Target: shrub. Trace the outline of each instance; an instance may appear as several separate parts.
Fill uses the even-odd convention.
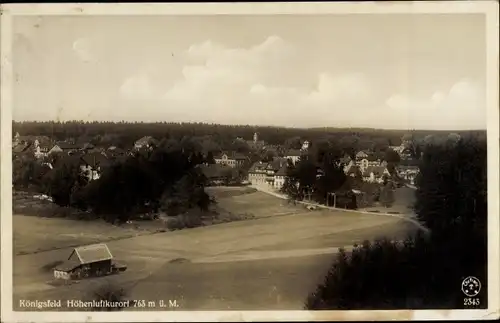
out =
[[[174,217],[169,217],[166,221],[166,225],[169,230],[178,230],[188,228],[192,228],[202,226],[203,224],[201,217],[197,214],[192,214],[186,213],[188,214],[181,214]]]
[[[97,301],[97,302],[101,301],[118,302],[122,302],[126,301],[127,293],[125,289],[111,283],[107,283],[98,287],[98,288],[91,293],[91,299]],[[123,309],[123,307],[115,306],[106,306],[102,307],[96,307],[91,310],[95,311],[119,311]]]
[[[483,283],[486,277],[478,268],[481,263],[480,257],[474,255],[473,250],[466,251],[464,256],[472,263],[463,269],[461,257],[453,257],[451,252],[456,252],[465,247],[466,243],[459,243],[455,238],[451,249],[449,245],[438,245],[431,237],[427,237],[422,234],[418,234],[400,243],[382,239],[372,243],[366,242],[361,246],[356,247],[349,256],[346,252],[340,252],[325,279],[307,299],[305,309],[313,310],[336,309],[340,310],[401,309],[424,308],[428,309],[449,308],[459,308],[464,296],[460,288],[462,280],[469,275],[477,276]],[[486,292],[480,294],[481,306],[486,308]]]

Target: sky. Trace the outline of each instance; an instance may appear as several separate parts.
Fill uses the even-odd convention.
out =
[[[330,14],[326,15],[168,16],[17,16],[13,18],[13,70],[14,76],[13,119],[17,121],[28,120],[63,120],[202,122],[225,124],[244,124],[295,127],[363,127],[397,129],[428,129],[445,130],[486,129],[486,47],[484,15],[476,14]]]

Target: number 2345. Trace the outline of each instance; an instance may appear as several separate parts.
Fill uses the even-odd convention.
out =
[[[464,298],[464,306],[479,306],[480,304],[480,299],[476,298]]]

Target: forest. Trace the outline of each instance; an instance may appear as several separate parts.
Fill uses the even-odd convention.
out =
[[[486,137],[485,130],[470,131],[392,130],[361,128],[291,128],[243,125],[227,125],[200,123],[178,123],[158,122],[154,123],[100,122],[68,121],[70,122],[13,122],[12,129],[13,136],[16,132],[23,135],[47,136],[57,141],[72,139],[78,142],[88,142],[101,145],[112,145],[122,148],[131,147],[135,141],[144,136],[151,136],[158,139],[162,138],[180,140],[185,137],[194,137],[202,139],[210,138],[216,145],[208,150],[229,149],[237,137],[247,140],[252,140],[254,133],[258,133],[260,140],[264,140],[269,145],[281,145],[287,142],[293,143],[296,137],[313,142],[326,137],[337,140],[340,145],[356,150],[371,149],[379,147],[396,146],[400,145],[403,137],[409,135],[413,137],[422,139],[429,135],[446,136],[451,132],[464,136],[470,135]]]

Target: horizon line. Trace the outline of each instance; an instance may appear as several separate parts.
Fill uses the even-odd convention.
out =
[[[161,124],[170,125],[178,125],[182,124],[197,125],[219,126],[228,127],[244,127],[267,128],[287,129],[306,130],[319,130],[323,129],[326,130],[330,129],[335,130],[373,130],[396,131],[407,131],[411,132],[420,131],[451,132],[462,132],[487,131],[487,129],[479,129],[475,128],[467,129],[436,129],[414,128],[394,128],[372,127],[354,126],[356,127],[325,126],[299,127],[274,125],[256,124],[235,124],[213,123],[207,122],[185,121],[127,121],[123,120],[119,121],[95,120],[67,120],[63,121],[57,120],[12,120],[12,124],[19,123],[58,123],[62,124],[77,123],[89,124],[93,123],[106,124],[153,124],[157,125]]]

